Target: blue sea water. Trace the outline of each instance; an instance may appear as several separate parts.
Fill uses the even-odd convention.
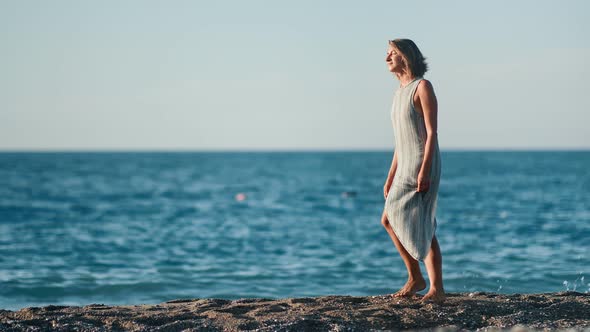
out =
[[[333,294],[362,296],[392,293],[404,284],[408,273],[393,243],[380,222],[384,202],[383,186],[393,153],[383,152],[313,152],[85,153],[0,153],[0,308],[11,309],[52,304],[79,305],[94,303],[117,304],[155,303],[180,298],[304,297]],[[531,293],[570,290],[590,292],[590,151],[443,151],[436,234],[443,254],[443,275],[446,292],[486,291],[504,293]]]

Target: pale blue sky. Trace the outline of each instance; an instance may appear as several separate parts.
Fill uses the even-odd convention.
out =
[[[384,61],[388,39],[412,38],[427,57],[431,70],[424,76],[432,81],[439,101],[438,135],[441,149],[590,148],[590,103],[587,92],[590,69],[590,1],[580,1],[334,1],[0,1],[0,150],[259,150],[392,149],[394,144],[390,116],[392,96],[399,83],[388,71]]]

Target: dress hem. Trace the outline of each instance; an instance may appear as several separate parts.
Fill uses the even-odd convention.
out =
[[[398,239],[401,245],[411,257],[417,261],[422,261],[423,263],[425,259],[428,254],[428,253],[422,258],[417,258],[408,250],[406,244],[405,246],[402,240],[399,236],[398,233],[390,220],[389,214],[386,207],[385,206],[385,211],[388,219],[389,225],[390,223],[391,228]],[[436,233],[436,226],[435,226],[433,232],[432,236],[429,242],[429,250],[432,245],[432,241]],[[435,225],[436,225],[436,217],[435,219]]]

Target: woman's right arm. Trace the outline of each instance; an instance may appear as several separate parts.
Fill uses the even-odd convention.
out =
[[[388,174],[385,185],[384,186],[384,197],[387,198],[387,195],[394,178],[397,168],[397,150],[394,151],[394,156]]]

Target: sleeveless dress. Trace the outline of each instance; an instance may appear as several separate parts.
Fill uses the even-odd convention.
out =
[[[441,171],[441,160],[437,137],[430,171],[430,186],[427,192],[416,192],[417,186],[417,179],[423,160],[427,135],[423,116],[416,112],[413,103],[413,97],[419,83],[424,78],[418,77],[405,86],[399,87],[394,96],[391,116],[397,153],[397,169],[385,203],[385,210],[389,223],[403,246],[414,259],[423,261],[430,249],[432,239],[435,234],[437,223],[435,216]]]

